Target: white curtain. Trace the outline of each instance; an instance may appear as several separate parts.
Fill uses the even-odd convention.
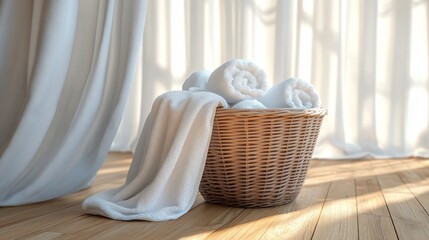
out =
[[[0,205],[15,205],[45,200],[79,190],[88,186],[106,157],[120,122],[130,87],[135,74],[142,41],[146,6],[144,0],[90,0],[41,0],[37,1],[17,0],[1,0],[0,5],[0,177]]]
[[[232,58],[242,58],[252,60],[265,69],[272,83],[294,76],[301,77],[312,82],[320,93],[323,106],[330,112],[325,120],[314,156],[319,158],[340,159],[344,158],[429,156],[428,12],[428,0],[292,0],[288,1],[262,0],[160,0],[149,2],[143,50],[141,80],[128,103],[121,130],[121,139],[127,139],[126,143],[116,140],[116,150],[133,150],[138,131],[155,97],[163,92],[180,88],[186,76],[193,71],[203,69],[212,70],[225,61]]]

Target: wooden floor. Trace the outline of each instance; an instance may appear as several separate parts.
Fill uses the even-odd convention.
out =
[[[89,189],[46,202],[17,207],[0,208],[0,239],[162,239],[317,239],[429,239],[429,161],[420,159],[390,160],[326,161],[313,160],[307,178],[299,196],[293,203],[280,207],[260,209],[244,209],[227,207],[205,203],[200,196],[191,211],[177,220],[159,223],[140,221],[122,222],[96,216],[85,215],[81,209],[81,203],[87,197],[99,191],[120,186],[124,181],[131,159],[130,154],[110,154],[104,166],[99,172],[94,185]]]

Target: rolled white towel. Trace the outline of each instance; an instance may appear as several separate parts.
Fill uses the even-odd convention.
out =
[[[274,86],[268,90],[266,94],[257,99],[262,103],[269,108],[315,108],[320,107],[320,98],[318,94],[314,88],[310,83],[298,78],[289,78],[289,79],[282,81]]]
[[[263,109],[268,108],[256,99],[248,99],[239,102],[232,106],[232,108],[239,109]]]
[[[203,71],[205,70],[201,71],[198,71],[194,72],[190,75],[188,77],[184,82],[182,86],[182,90],[196,91],[205,90],[206,90],[207,84],[207,82],[209,78],[211,73],[208,71]]]
[[[231,60],[218,67],[210,76],[207,83],[207,90],[220,95],[227,100],[228,103],[233,104],[246,99],[254,99],[260,97],[265,94],[266,90],[268,89],[268,85],[265,72],[258,66],[252,62],[239,59]]]

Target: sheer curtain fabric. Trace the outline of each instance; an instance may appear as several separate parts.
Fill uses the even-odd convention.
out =
[[[213,70],[222,63],[232,58],[242,58],[251,60],[264,67],[272,84],[293,76],[311,81],[320,92],[322,104],[328,111],[314,156],[318,158],[339,159],[347,158],[429,156],[428,11],[428,1],[388,0],[365,0],[361,1],[343,0],[289,0],[253,0],[249,1],[227,0],[212,1],[206,0],[160,0],[149,2],[146,28],[144,37],[142,82],[135,97],[134,111],[128,111],[123,120],[145,118],[155,97],[163,92],[180,88],[187,75],[196,70]],[[123,128],[122,135],[128,135],[127,139],[137,139],[137,131]],[[134,150],[131,143],[122,150]],[[141,122],[135,121],[133,128],[139,128]]]

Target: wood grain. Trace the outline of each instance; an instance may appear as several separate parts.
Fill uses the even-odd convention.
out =
[[[120,153],[111,153],[100,171],[92,187],[54,200],[22,206],[0,208],[0,239],[152,239],[259,239],[264,240],[289,239],[429,239],[429,161],[420,159],[384,160],[330,161],[312,160],[305,183],[299,195],[292,203],[278,207],[253,209],[235,208],[205,203],[201,195],[198,196],[191,211],[177,220],[162,222],[132,221],[116,221],[102,217],[83,214],[81,202],[87,197],[100,191],[121,186],[125,179],[133,155]]]
[[[351,179],[344,180],[338,181],[332,183],[330,188],[318,222],[316,230],[312,239],[342,239],[347,240],[358,239],[358,235],[357,212],[356,205],[355,182]]]
[[[378,184],[377,178],[373,176],[368,177],[358,178],[356,180],[357,208],[358,210],[359,239],[383,239],[388,240],[393,239],[397,239],[394,226],[388,209],[385,203],[384,197]],[[371,172],[371,168],[366,170]]]

